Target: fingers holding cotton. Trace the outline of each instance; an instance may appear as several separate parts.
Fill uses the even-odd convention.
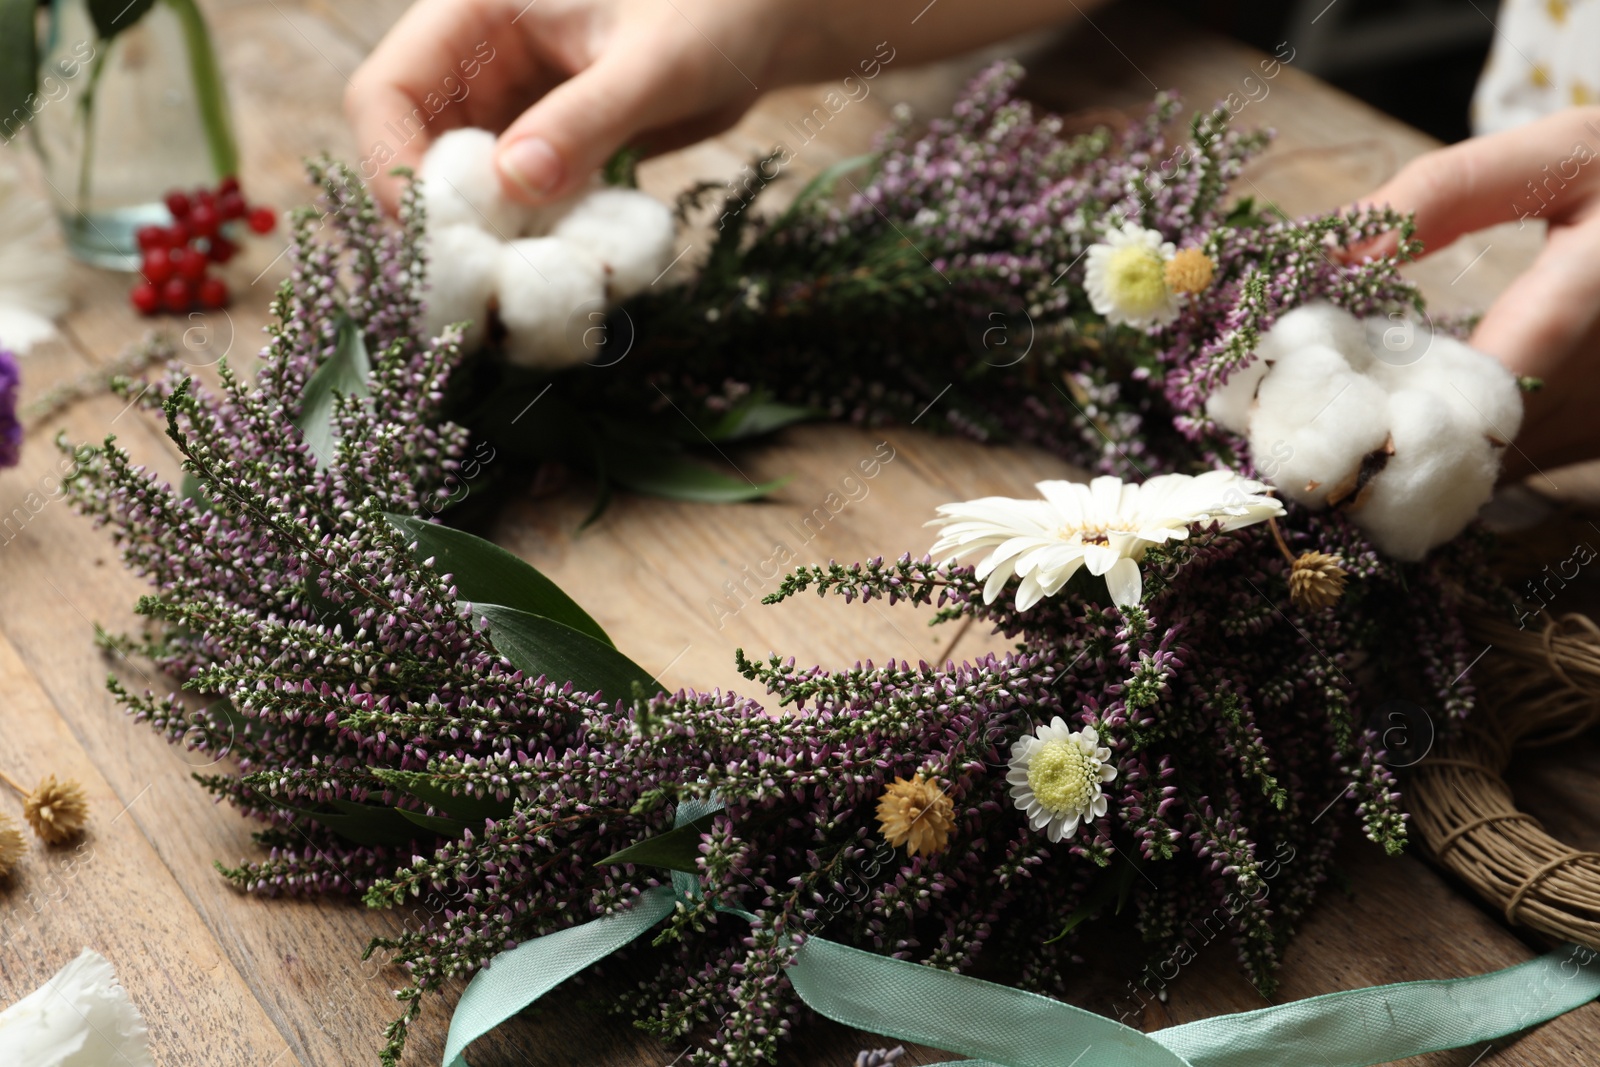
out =
[[[521,235],[530,221],[529,209],[505,196],[494,162],[495,136],[486,129],[462,128],[445,132],[430,146],[423,159],[419,174],[422,184],[422,195],[430,228],[464,224],[477,227],[506,240]]]

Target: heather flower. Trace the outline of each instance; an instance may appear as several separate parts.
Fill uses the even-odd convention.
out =
[[[23,427],[17,415],[17,404],[20,381],[20,371],[15,354],[4,348],[0,348],[0,468],[15,466],[19,460],[24,434]]]
[[[955,825],[953,802],[939,781],[918,774],[910,778],[897,778],[885,788],[877,808],[877,817],[883,837],[894,847],[906,847],[910,855],[931,855],[942,851],[948,846],[949,836]]]
[[[1044,831],[1052,844],[1075,835],[1081,822],[1090,822],[1106,813],[1109,807],[1101,786],[1117,778],[1117,768],[1110,764],[1111,749],[1099,745],[1099,735],[1093,726],[1073,731],[1060,716],[1014,743],[1007,779],[1015,807],[1025,812],[1032,829]]]
[[[6,815],[0,813],[0,879],[7,877],[24,854],[26,849],[24,837],[13,821]]]
[[[1139,562],[1152,546],[1188,537],[1191,525],[1216,522],[1223,531],[1237,529],[1282,513],[1279,502],[1260,494],[1267,486],[1222,469],[1197,476],[1170,474],[1153,477],[1141,484],[1128,484],[1106,475],[1085,484],[1062,481],[1037,482],[1043,500],[1018,500],[994,497],[938,507],[940,517],[927,524],[945,527],[930,553],[951,560],[987,549],[991,551],[977,567],[977,577],[986,579],[984,602],[993,603],[1012,576],[1021,578],[1016,593],[1017,610],[1025,611],[1042,599],[1057,594],[1081,567],[1104,579],[1113,602],[1122,605],[1139,604],[1143,592]]]
[[[1113,325],[1122,324],[1141,328],[1165,325],[1177,317],[1181,302],[1166,282],[1166,269],[1175,252],[1174,245],[1158,232],[1126,221],[1121,227],[1106,230],[1103,241],[1090,245],[1087,252],[1084,286],[1095,311]]]

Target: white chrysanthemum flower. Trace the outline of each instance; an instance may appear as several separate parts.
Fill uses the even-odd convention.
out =
[[[992,497],[938,507],[939,517],[928,524],[944,527],[930,553],[945,562],[980,551],[990,552],[976,567],[976,577],[985,581],[984,600],[991,604],[1012,576],[1021,578],[1015,600],[1021,611],[1058,592],[1082,566],[1105,579],[1111,598],[1119,605],[1138,604],[1143,593],[1139,562],[1151,546],[1188,537],[1190,525],[1218,522],[1222,530],[1233,530],[1282,514],[1281,503],[1261,494],[1267,486],[1227,470],[1214,470],[1198,476],[1169,474],[1153,477],[1141,484],[1124,483],[1112,476],[1101,476],[1086,484],[1063,481],[1038,482],[1042,501]]]
[[[1101,785],[1116,778],[1118,769],[1110,764],[1111,749],[1100,746],[1098,732],[1091,726],[1074,732],[1060,716],[1014,743],[1007,778],[1015,806],[1024,812],[1034,830],[1044,830],[1052,844],[1075,835],[1081,822],[1089,822],[1106,814],[1108,806]]]
[[[1094,310],[1110,323],[1145,328],[1167,324],[1175,318],[1181,306],[1181,297],[1170,290],[1165,279],[1166,264],[1175,253],[1174,244],[1164,241],[1159,232],[1126,221],[1120,228],[1107,230],[1103,241],[1090,246],[1086,253],[1085,288]]]
[[[108,960],[87,948],[42,987],[0,1014],[0,1062],[37,1067],[153,1067],[145,1023],[119,983]]]

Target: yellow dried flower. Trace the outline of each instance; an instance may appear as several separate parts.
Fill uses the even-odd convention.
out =
[[[25,839],[13,821],[7,816],[0,814],[0,879],[6,878],[26,850]]]
[[[88,819],[88,801],[82,787],[72,779],[60,782],[52,775],[41,780],[40,784],[24,799],[24,815],[34,832],[48,844],[58,844],[71,838],[81,831]]]
[[[1329,607],[1343,595],[1348,573],[1341,566],[1342,561],[1339,556],[1316,551],[1306,551],[1294,560],[1288,582],[1291,601],[1297,608],[1319,610]]]
[[[877,815],[884,838],[894,847],[907,846],[911,855],[925,854],[930,855],[944,850],[955,825],[953,802],[937,782],[918,774],[912,779],[898,778],[886,788],[878,804]]]
[[[1186,248],[1175,253],[1165,265],[1164,276],[1167,287],[1174,292],[1192,294],[1204,291],[1211,283],[1214,276],[1214,262],[1199,248]]]

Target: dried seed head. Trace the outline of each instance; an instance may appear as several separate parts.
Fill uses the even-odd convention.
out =
[[[60,782],[52,775],[44,778],[24,802],[24,816],[36,834],[48,844],[58,844],[71,838],[81,831],[88,819],[88,801],[82,787],[72,779]]]
[[[1213,281],[1215,266],[1211,258],[1198,248],[1186,248],[1177,252],[1167,262],[1164,269],[1164,277],[1167,287],[1173,292],[1191,294],[1200,292],[1207,288]]]
[[[0,879],[7,877],[25,852],[26,848],[24,837],[14,822],[7,816],[0,814]]]
[[[907,846],[910,855],[924,854],[931,855],[947,848],[950,832],[955,826],[953,802],[938,783],[919,774],[912,779],[898,778],[886,787],[878,805],[877,815],[884,838],[893,847]]]
[[[1320,610],[1329,607],[1343,595],[1348,573],[1341,567],[1341,557],[1317,551],[1306,551],[1294,561],[1289,578],[1289,590],[1292,603],[1301,609]]]

